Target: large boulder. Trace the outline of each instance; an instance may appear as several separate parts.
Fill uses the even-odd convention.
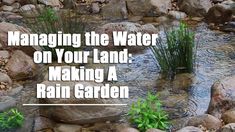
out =
[[[27,55],[23,52],[19,50],[15,50],[8,62],[6,66],[6,68],[8,71],[9,76],[14,80],[22,80],[27,79],[36,75],[37,69],[37,68],[32,59],[32,58]]]
[[[201,125],[210,130],[212,129],[216,130],[220,128],[222,126],[222,122],[217,118],[211,115],[205,114],[203,115],[195,116],[190,118],[187,124],[187,126],[193,126],[197,127]]]
[[[55,121],[60,122],[71,124],[77,124],[79,125],[84,124],[88,124],[92,123],[110,121],[114,121],[119,119],[122,112],[121,110],[115,107],[107,106],[91,106],[93,107],[85,106],[76,106],[78,107],[72,106],[62,106],[60,107],[50,107],[42,108],[40,112],[44,117],[47,117]],[[71,90],[71,94],[70,92],[71,97],[68,99],[50,99],[48,98],[44,99],[40,99],[41,104],[42,103],[51,104],[116,104],[120,102],[118,100],[110,99],[99,99],[101,98],[95,99],[78,99],[73,96],[74,94],[74,88],[75,82],[52,82],[46,81],[41,83],[44,84],[48,86],[54,86],[59,83],[63,86],[70,86]],[[101,84],[97,84],[92,82],[78,82],[81,84],[86,87],[87,86],[101,86]]]
[[[205,20],[206,18],[207,23],[223,24],[226,22],[228,22],[232,20],[232,10],[228,9],[223,6],[219,5],[214,5],[216,6],[211,7],[206,15]]]
[[[127,7],[129,14],[137,16],[158,16],[164,14],[166,14],[171,7],[171,0],[126,0],[127,4]]]
[[[126,4],[125,0],[111,0],[108,4],[102,7],[102,15],[104,18],[105,19],[113,19],[111,20],[120,19],[127,19],[128,15],[127,11]]]
[[[211,99],[208,110],[208,113],[213,115],[219,118],[220,118],[222,113],[233,108],[234,108],[235,104],[235,76],[231,76],[233,77],[228,77],[214,83],[212,87],[211,94]]]
[[[1,49],[4,49],[12,51],[18,49],[22,50],[24,52],[28,55],[33,56],[33,54],[36,49],[39,50],[40,50],[40,48],[36,46],[8,46],[8,31],[20,31],[21,33],[25,33],[29,34],[30,33],[29,30],[21,26],[18,26],[18,25],[5,22],[1,22],[0,25],[0,45],[2,46]]]
[[[197,16],[201,17],[206,15],[206,14],[210,7],[211,9],[212,5],[212,4],[210,0],[178,0],[178,3],[177,3],[179,7],[180,10],[186,12],[187,15],[192,16]]]

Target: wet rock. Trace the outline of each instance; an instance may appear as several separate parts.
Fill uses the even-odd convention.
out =
[[[50,119],[43,117],[36,117],[35,120],[34,131],[36,131],[34,132],[43,130],[48,129],[53,129],[54,124]]]
[[[10,56],[9,52],[5,50],[0,50],[0,58],[4,59],[8,59]]]
[[[11,79],[7,74],[0,72],[0,82],[4,82],[10,84],[11,85],[12,84],[12,80]]]
[[[124,128],[119,131],[121,132],[139,132],[137,129],[128,127],[129,128]]]
[[[4,5],[0,8],[4,11],[8,11],[11,12],[14,8],[11,6]]]
[[[57,7],[61,7],[62,5],[62,3],[58,0],[38,0],[39,2],[46,5],[47,6]]]
[[[208,113],[217,117],[220,118],[222,113],[233,108],[234,108],[235,104],[235,76],[230,76],[232,77],[228,77],[214,83],[211,90],[211,99],[208,110]]]
[[[188,122],[187,126],[193,126],[197,127],[201,125],[210,130],[210,129],[214,129],[215,130],[219,129],[222,125],[221,121],[217,118],[211,115],[205,114],[204,115],[194,116],[196,117],[191,117]]]
[[[111,0],[108,4],[102,7],[101,13],[104,19],[118,20],[119,19],[127,19],[128,15],[127,11],[126,4],[125,0]]]
[[[232,20],[232,10],[228,9],[227,9],[224,7],[220,5],[216,5],[212,7],[211,7],[206,15],[205,20],[206,18],[207,23],[223,24],[226,22],[228,22]]]
[[[3,4],[10,5],[11,5],[17,0],[2,0]]]
[[[230,111],[226,111],[226,112],[222,114],[222,119],[226,124],[231,123],[235,123],[235,110],[228,110]]]
[[[178,4],[180,10],[185,12],[187,15],[192,16],[205,16],[210,7],[212,7],[212,4],[210,0],[179,0],[177,4]]]
[[[92,12],[93,13],[99,13],[100,12],[100,8],[98,3],[93,3],[91,4]]]
[[[222,127],[220,131],[223,132],[234,132],[235,130],[235,123],[232,123],[228,124]]]
[[[16,50],[12,55],[7,64],[6,67],[8,69],[8,73],[11,78],[15,80],[23,80],[34,76],[35,74],[36,76],[36,66],[33,61],[32,58],[27,55],[23,52],[19,50]]]
[[[11,108],[16,106],[16,100],[14,98],[7,96],[0,96],[0,112],[3,112]]]
[[[175,132],[203,132],[200,128],[192,126],[188,126],[186,127],[185,127]]]
[[[92,107],[80,106],[78,107],[66,106],[64,107],[53,107],[41,108],[41,114],[47,117],[56,121],[65,123],[74,124],[79,124],[77,125],[85,124],[101,122],[110,121],[114,121],[119,119],[122,112],[121,110],[116,107]],[[78,104],[101,104],[110,103],[114,104],[119,103],[119,101],[114,99],[78,99],[73,96],[74,94],[74,89],[75,82],[50,82],[46,81],[42,83],[48,86],[55,86],[56,83],[60,83],[63,86],[70,86],[71,90],[71,98],[67,99],[41,99],[40,102],[47,103],[58,104],[65,103],[69,104],[73,103]],[[97,86],[102,85],[91,82],[78,82],[86,87],[87,86]]]
[[[149,129],[145,132],[164,132],[164,131],[157,129],[151,128],[153,129]]]
[[[158,16],[167,13],[171,6],[171,1],[169,0],[138,0],[127,0],[127,7],[129,14],[137,16]]]
[[[180,20],[186,18],[187,16],[184,12],[176,11],[169,11],[169,15],[175,19]]]
[[[58,124],[55,128],[54,131],[57,132],[80,132],[82,128],[81,126],[77,125],[62,124]]]

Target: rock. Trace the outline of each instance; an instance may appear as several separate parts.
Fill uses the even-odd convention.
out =
[[[100,12],[100,8],[98,3],[93,3],[91,4],[92,12],[93,13],[99,13]]]
[[[110,41],[109,45],[105,47],[101,47],[109,50],[113,50],[114,46],[113,48],[113,31],[127,31],[129,33],[137,33],[137,32],[153,34],[153,33],[157,33],[159,31],[151,24],[141,25],[137,23],[125,22],[122,22],[118,23],[109,23],[102,26],[96,29],[96,33],[102,34],[104,33],[109,35]],[[140,47],[134,46],[130,48],[129,49],[130,52],[136,52],[141,51],[145,48],[144,47]],[[119,48],[121,49],[125,47],[117,47],[117,46],[114,48]]]
[[[169,15],[175,19],[180,20],[186,18],[187,16],[184,12],[176,11],[169,11]]]
[[[126,4],[125,0],[111,0],[108,4],[102,7],[101,13],[104,19],[118,20],[119,19],[127,19],[128,15],[127,11]]]
[[[8,11],[11,12],[14,8],[11,6],[4,5],[0,8],[4,11]]]
[[[0,96],[0,112],[3,112],[11,108],[16,106],[16,100],[14,98],[7,96]]]
[[[211,99],[208,110],[208,113],[215,116],[216,117],[220,118],[222,113],[233,108],[234,108],[235,104],[235,76],[230,76],[232,77],[228,77],[214,83],[211,90]]]
[[[220,5],[226,8],[227,9],[232,10],[234,16],[235,14],[235,1],[231,0],[227,0],[219,4]]]
[[[196,117],[191,117],[188,122],[187,126],[193,126],[197,127],[201,125],[210,130],[211,129],[215,129],[215,130],[219,129],[222,125],[221,121],[217,118],[211,115],[205,114],[204,115],[194,116]]]
[[[119,131],[121,132],[139,132],[137,129],[128,127],[126,128],[124,128]]]
[[[229,124],[228,124],[222,127],[221,132],[234,132],[235,130],[235,123],[231,123]]]
[[[53,129],[54,124],[50,119],[43,117],[36,117],[35,120],[34,130],[35,132],[40,131],[42,131],[46,129]]]
[[[25,5],[20,8],[20,12],[23,16],[28,17],[33,17],[37,16],[36,6],[32,4],[29,4]]]
[[[212,2],[211,4],[210,0],[178,0],[178,3],[177,3],[179,7],[179,9],[187,14],[187,15],[192,16],[205,16],[208,10],[212,7]]]
[[[20,31],[21,33],[25,33],[29,34],[30,32],[25,28],[21,26],[18,26],[18,25],[5,22],[1,22],[0,25],[0,44],[2,45],[2,49],[7,50],[13,51],[14,50],[19,49],[23,51],[25,53],[30,56],[33,56],[33,53],[37,50],[35,49],[40,50],[40,47],[38,46],[8,46],[8,31]]]
[[[10,56],[9,52],[5,50],[0,50],[0,58],[4,59],[8,59]]]
[[[50,107],[42,108],[40,112],[44,116],[59,122],[71,124],[79,124],[77,125],[86,124],[109,121],[114,121],[119,119],[122,112],[121,110],[116,107],[105,107],[97,106],[98,107],[81,106],[75,107],[71,106],[66,106],[62,107]],[[74,89],[73,89],[76,82],[52,82],[46,81],[42,83],[48,86],[56,86],[54,85],[58,83],[64,86],[70,86],[71,90],[71,98],[67,99],[48,99],[50,98],[45,99],[41,99],[40,102],[46,103],[59,104],[63,103],[68,104],[74,103],[77,104],[105,104],[110,103],[114,104],[119,103],[119,101],[114,99],[85,99],[78,99],[73,96],[74,94]],[[97,86],[102,85],[91,82],[79,82],[79,83],[84,85],[85,86]]]
[[[17,2],[17,3],[12,4],[12,7],[15,9],[19,9],[21,7],[20,3]]]
[[[80,132],[82,128],[81,126],[77,125],[62,124],[58,124],[55,128],[55,130],[54,128],[55,132]]]
[[[157,129],[151,128],[153,129],[149,129],[145,132],[164,132],[164,131]]]
[[[185,127],[175,132],[203,132],[201,129],[193,126],[188,126],[186,127]]]
[[[11,79],[7,74],[0,72],[0,82],[4,82],[10,84],[11,85],[12,84],[12,80]]]
[[[171,0],[127,0],[127,7],[129,14],[136,16],[158,16],[167,13],[171,6]]]
[[[212,7],[211,7],[206,15],[206,17],[205,18],[207,23],[223,24],[226,22],[228,22],[232,20],[232,10],[224,8],[224,7],[220,5],[216,5]]]
[[[235,21],[230,21],[232,22],[229,22],[223,25],[220,29],[221,30],[227,32],[235,32]]]
[[[39,2],[46,5],[47,6],[58,7],[62,7],[62,3],[58,0],[38,0]]]
[[[32,58],[27,55],[23,52],[19,50],[16,50],[12,55],[7,64],[6,67],[8,69],[8,73],[11,78],[15,80],[22,80],[27,79],[36,75],[36,70],[37,70],[36,66],[33,61]]]
[[[71,9],[75,8],[76,5],[76,1],[74,0],[64,0],[63,2],[64,8]]]
[[[235,110],[228,110],[230,111],[226,111],[226,112],[222,114],[222,119],[226,124],[231,123],[235,123]]]
[[[17,0],[2,0],[3,4],[10,5],[11,5]]]

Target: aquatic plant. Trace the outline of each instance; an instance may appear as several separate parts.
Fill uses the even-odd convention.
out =
[[[23,114],[16,109],[14,108],[11,109],[5,112],[0,113],[0,131],[6,131],[10,129],[20,127],[22,126],[24,122],[24,118]]]
[[[157,96],[152,94],[149,92],[146,98],[147,99],[137,99],[139,100],[135,103],[133,103],[131,109],[130,109],[128,114],[130,117],[130,122],[137,126],[140,131],[146,131],[147,129],[154,128],[165,130],[168,128],[169,124],[168,120],[168,116],[164,110],[161,109],[162,105],[160,101]]]
[[[74,34],[74,33],[83,35],[85,31],[85,23],[81,21],[81,16],[76,11],[68,10],[61,10],[57,11],[54,9],[50,7],[46,7],[42,8],[37,7],[34,11],[34,14],[36,14],[36,17],[29,17],[25,16],[26,19],[25,20],[26,26],[28,27],[33,31],[31,32],[39,34],[41,33],[48,34],[52,34],[50,33],[56,34],[60,31],[62,31],[62,33],[65,33]],[[66,51],[78,51],[79,49],[80,48],[75,48],[71,46],[59,46],[55,48],[51,48],[47,46],[43,46],[42,49],[48,51],[52,51],[53,58],[56,58],[56,54],[55,49],[58,48],[63,48],[65,52]]]
[[[159,37],[156,41],[156,46],[152,46],[151,48],[156,59],[161,69],[161,72],[173,78],[175,74],[185,72],[191,73],[193,70],[196,54],[195,35],[188,27],[187,25],[181,22],[179,27],[177,28],[173,28],[170,30],[165,32],[166,41],[161,37]]]

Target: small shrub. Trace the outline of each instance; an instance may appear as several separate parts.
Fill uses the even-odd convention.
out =
[[[9,109],[11,110],[1,113],[0,114],[0,129],[1,131],[5,131],[13,128],[21,127],[23,124],[24,120],[24,116],[16,109]]]
[[[28,26],[32,31],[34,33],[41,34],[39,33],[52,34],[50,33],[56,34],[60,31],[62,31],[62,33],[65,33],[74,34],[74,33],[83,35],[85,31],[85,26],[84,22],[81,21],[81,17],[77,12],[70,10],[61,10],[57,11],[53,9],[50,7],[41,8],[37,7],[36,10],[34,14],[39,14],[32,18],[26,18],[25,20],[27,28]],[[58,46],[55,48],[51,48],[47,46],[45,46],[41,49],[48,51],[52,51],[53,57],[54,58],[56,58],[56,54],[55,49],[58,48],[63,48],[65,52],[66,51],[75,51],[79,50],[79,48],[75,48],[71,46]]]
[[[153,52],[155,57],[158,62],[161,69],[161,72],[172,77],[176,74],[179,73],[186,72],[190,73],[193,72],[194,62],[195,62],[196,48],[195,41],[194,43],[195,36],[194,32],[190,31],[190,30],[187,25],[181,22],[179,28],[174,28],[169,31],[165,32],[166,41],[164,41],[160,36],[157,40],[157,42],[156,46],[152,46],[151,48]]]
[[[165,130],[167,129],[169,124],[168,119],[168,115],[163,111],[161,107],[162,105],[160,101],[156,95],[153,95],[150,93],[149,92],[146,99],[140,99],[136,102],[138,103],[133,103],[131,108],[128,114],[130,117],[130,122],[137,126],[140,131],[146,131],[147,129],[154,128]]]

